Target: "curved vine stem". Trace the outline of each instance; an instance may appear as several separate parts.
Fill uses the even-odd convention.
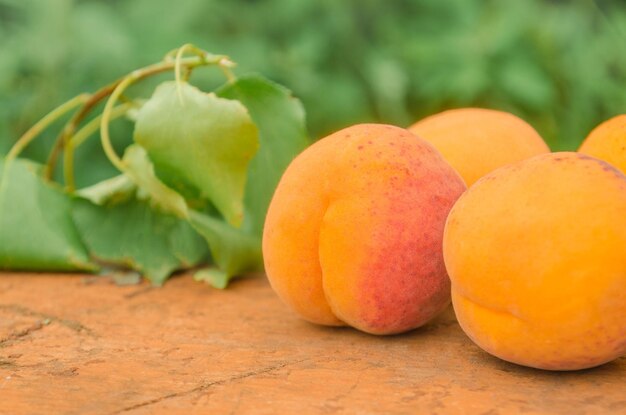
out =
[[[85,103],[90,98],[90,94],[81,94],[69,100],[46,115],[18,139],[7,154],[5,160],[9,162],[14,159],[42,132],[55,121],[67,113],[80,105]]]
[[[162,61],[135,71],[130,75],[115,81],[107,85],[90,95],[86,95],[85,101],[81,107],[68,122],[61,133],[58,137],[49,156],[44,173],[44,178],[51,179],[59,154],[65,145],[70,141],[79,125],[87,116],[102,100],[111,95],[120,85],[123,82],[132,76],[134,79],[131,83],[157,74],[175,69],[177,61],[171,59],[172,51],[166,55],[165,59]],[[188,70],[191,70],[199,66],[218,65],[226,75],[230,83],[235,78],[230,69],[235,65],[226,55],[215,55],[207,53],[197,48],[193,47],[196,51],[197,57],[181,58],[178,60],[178,64]],[[54,112],[62,107],[58,107]],[[179,48],[176,53],[181,49]]]
[[[181,63],[183,56],[186,51],[190,51],[197,55],[198,57],[202,58],[206,56],[206,52],[198,48],[191,44],[185,44],[177,50],[175,60],[175,77],[177,93],[181,105],[185,105],[184,104],[182,93],[182,84],[184,81],[182,75],[182,67]],[[187,68],[187,72],[186,77],[190,76],[191,69]]]
[[[44,178],[50,180],[55,169],[58,156],[63,147],[73,135],[75,131],[84,119],[93,109],[98,103],[110,94],[120,81],[119,80],[103,87],[91,95],[89,99],[84,104],[72,117],[65,126],[57,138],[49,155],[44,171]]]
[[[110,96],[105,105],[105,107],[101,116],[100,125],[101,140],[104,151],[107,157],[116,168],[121,172],[125,172],[125,165],[114,149],[110,139],[109,126],[115,104],[124,91],[134,82],[138,79],[137,72],[133,72],[121,81],[113,91]]]
[[[65,185],[67,191],[72,192],[75,190],[74,168],[74,151],[83,144],[86,140],[100,129],[102,115],[99,115],[90,121],[73,136],[71,138],[64,146],[63,168]],[[111,121],[124,115],[132,108],[134,107],[134,103],[130,102],[125,103],[113,108],[111,112]]]
[[[76,149],[82,145],[88,138],[99,130],[102,117],[102,114],[93,119],[82,128],[73,136],[69,142],[72,148]],[[138,106],[138,104],[130,101],[117,106],[112,109],[111,116],[111,121],[116,119],[126,114],[131,109]]]
[[[235,63],[231,61],[228,57],[223,57],[218,64],[227,79],[228,82],[231,83],[235,82],[236,78],[236,77],[233,72],[232,69],[235,65]]]

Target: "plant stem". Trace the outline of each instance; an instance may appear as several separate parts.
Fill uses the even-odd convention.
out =
[[[105,98],[113,93],[116,88],[130,76],[134,77],[133,82],[161,73],[174,69],[176,65],[176,61],[167,59],[167,60],[150,65],[132,72],[131,75],[115,81],[105,86],[88,97],[82,108],[70,119],[57,139],[48,159],[44,173],[44,177],[51,178],[53,172],[60,152],[74,134],[78,126],[97,104]],[[180,64],[187,69],[192,69],[196,67],[217,64],[224,71],[231,71],[227,68],[233,67],[233,63],[225,55],[214,55],[206,53],[201,56],[180,59]]]
[[[225,58],[221,60],[219,64],[220,68],[224,74],[227,79],[228,83],[232,83],[236,81],[236,77],[231,69],[231,68],[235,66],[235,63],[231,61],[227,58]]]
[[[131,84],[137,80],[137,73],[133,72],[121,81],[113,91],[106,103],[101,117],[100,128],[102,146],[107,157],[116,168],[122,172],[126,170],[124,164],[115,151],[110,140],[109,126],[114,106],[118,99],[122,94]]]
[[[74,151],[88,139],[92,135],[99,130],[102,117],[101,114],[90,121],[82,128],[65,144],[64,149],[63,166],[65,187],[67,191],[72,192],[75,190],[74,170]],[[111,121],[123,115],[135,105],[131,102],[127,102],[112,109],[111,114]]]
[[[182,70],[182,65],[181,65],[184,54],[188,51],[192,53],[201,58],[205,58],[209,56],[206,52],[199,48],[193,45],[188,43],[175,50],[175,77],[177,92],[181,105],[184,104],[182,94],[182,83],[187,80],[191,73],[192,68],[186,67],[185,79],[183,79]],[[215,63],[221,66],[224,59],[224,57]]]
[[[57,138],[48,158],[44,172],[44,177],[47,179],[51,179],[56,166],[58,155],[64,146],[74,133],[77,127],[82,121],[100,101],[109,95],[115,88],[119,82],[119,80],[103,87],[91,95],[78,112],[73,115],[73,116],[64,127],[61,133]]]
[[[76,107],[86,102],[90,98],[89,94],[81,94],[69,100],[46,115],[18,139],[6,156],[5,160],[8,162],[14,159],[42,132],[55,121]]]
[[[181,61],[186,50],[191,49],[195,52],[199,51],[190,44],[185,44],[177,50],[175,60],[175,70],[174,68],[177,94],[181,105],[185,105],[184,104],[182,93],[182,84],[183,80],[181,72]],[[187,76],[189,76],[190,69],[187,69]],[[202,56],[201,54],[197,56]]]
[[[91,120],[73,136],[68,143],[75,149],[79,147],[92,135],[99,130],[102,117],[102,115],[99,115]],[[117,106],[112,109],[111,120],[116,119],[124,115],[132,108],[139,104],[129,101]]]

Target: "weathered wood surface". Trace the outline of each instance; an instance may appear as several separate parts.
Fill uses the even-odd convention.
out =
[[[106,278],[89,276],[2,274],[0,278],[0,414],[379,414],[515,414],[519,413],[608,414],[626,413],[626,357],[592,370],[570,373],[552,373],[524,368],[494,359],[473,345],[458,327],[451,310],[426,327],[402,336],[375,337],[352,330],[318,327],[299,320],[280,303],[263,277],[238,281],[223,292],[192,281],[189,276],[176,277],[160,289],[144,285],[119,287]]]

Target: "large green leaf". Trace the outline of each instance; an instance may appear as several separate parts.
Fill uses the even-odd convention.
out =
[[[72,220],[70,212],[71,204],[69,197],[56,187],[43,181],[37,174],[41,166],[24,160],[18,159],[9,162],[0,159],[0,269],[23,270],[69,271],[84,270],[93,270],[97,267],[89,261],[88,255]]]
[[[259,151],[250,163],[245,193],[245,207],[244,228],[257,235],[261,235],[266,214],[271,198],[283,172],[294,157],[307,147],[309,141],[306,130],[304,110],[299,100],[293,97],[289,90],[258,75],[242,77],[220,89],[217,94],[223,97],[240,101],[248,110],[259,130],[260,146]]]
[[[155,284],[160,285],[176,270],[192,267],[207,259],[208,253],[206,242],[187,222],[169,214],[161,212],[147,199],[143,200],[134,196],[122,201],[118,200],[119,194],[114,189],[109,193],[110,199],[96,199],[101,205],[95,204],[90,200],[79,198],[74,201],[73,217],[81,234],[93,257],[101,261],[131,268],[138,271]],[[99,190],[87,189],[78,193],[85,195],[100,194],[104,191],[101,186]],[[127,191],[126,186],[118,188],[123,192]]]
[[[244,216],[243,199],[248,165],[258,149],[258,132],[247,111],[239,102],[218,97],[213,94],[206,94],[187,83],[163,82],[138,113],[134,137],[136,142],[145,148],[154,164],[158,175],[169,186],[179,190],[190,187],[202,197],[210,200],[229,223],[239,227]]]

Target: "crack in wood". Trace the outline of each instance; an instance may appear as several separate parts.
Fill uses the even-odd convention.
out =
[[[21,330],[13,332],[4,338],[0,339],[0,347],[10,342],[26,336],[35,331],[42,329],[46,324],[46,320],[42,320],[44,321],[39,321],[35,324],[31,326]]]
[[[34,317],[41,320],[35,325],[20,332],[10,334],[6,339],[0,340],[0,345],[7,341],[17,340],[18,339],[26,336],[32,332],[40,329],[54,322],[62,325],[78,333],[96,337],[94,331],[77,321],[63,318],[38,312],[22,306],[14,304],[0,304],[0,310],[5,311],[12,312],[19,315],[29,317]]]
[[[205,382],[193,388],[184,391],[176,392],[135,404],[114,412],[111,415],[119,414],[159,403],[166,400],[174,398],[181,397],[198,392],[201,392],[212,387],[226,384],[232,382],[264,374],[270,373],[291,365],[301,363],[308,359],[303,359],[295,361],[285,362],[280,364],[267,367],[253,371],[251,371],[236,375],[229,378],[215,381]]]

